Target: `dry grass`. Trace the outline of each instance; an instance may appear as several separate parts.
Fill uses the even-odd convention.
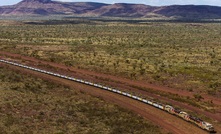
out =
[[[0,98],[0,133],[4,134],[8,133],[12,134],[13,133],[19,134],[26,133],[37,133],[66,134],[70,133],[71,134],[75,133],[80,134],[96,134],[100,133],[105,134],[114,134],[119,133],[126,134],[130,133],[139,134],[161,134],[161,129],[140,117],[130,112],[115,105],[107,103],[101,99],[93,97],[73,89],[45,81],[41,79],[32,77],[32,76],[20,74],[20,72],[14,72],[10,71],[5,68],[0,68],[0,83],[1,87]]]
[[[89,70],[98,71],[104,73],[138,80],[142,80],[146,82],[159,84],[174,88],[186,90],[198,95],[206,93],[215,96],[221,96],[221,61],[220,30],[220,25],[216,23],[164,23],[128,24],[105,22],[106,23],[76,24],[40,25],[33,25],[23,24],[22,26],[12,25],[0,26],[0,46],[1,50],[12,52],[34,57],[43,60],[66,64],[68,66],[72,66]]]

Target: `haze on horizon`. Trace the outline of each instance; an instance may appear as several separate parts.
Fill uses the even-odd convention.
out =
[[[191,5],[189,4],[198,5],[206,5],[221,6],[221,0],[137,0],[135,3],[134,0],[90,0],[92,1],[88,0],[57,0],[55,1],[72,2],[96,2],[112,4],[117,3],[129,3],[144,4],[153,6],[157,6],[172,5]],[[8,5],[12,5],[17,3],[23,0],[9,0],[11,1],[0,0],[0,6]]]

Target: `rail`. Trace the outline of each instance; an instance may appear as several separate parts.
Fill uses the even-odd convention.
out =
[[[0,62],[1,62],[12,65],[28,69],[42,73],[46,74],[51,75],[65,79],[66,79],[80,83],[92,86],[108,91],[122,95],[128,97],[146,104],[150,105],[154,107],[166,111],[164,112],[168,112],[171,114],[178,116],[187,121],[193,123],[202,129],[203,129],[210,132],[214,132],[214,128],[213,128],[212,124],[209,123],[202,120],[196,117],[192,118],[190,117],[194,117],[188,114],[183,115],[183,113],[187,113],[182,111],[176,112],[174,112],[174,111],[178,110],[169,105],[165,105],[151,100],[145,99],[135,95],[125,92],[115,88],[110,87],[95,83],[87,81],[73,77],[71,77],[64,75],[48,71],[32,67],[9,61],[1,59],[0,58]],[[200,123],[199,121],[200,120]]]

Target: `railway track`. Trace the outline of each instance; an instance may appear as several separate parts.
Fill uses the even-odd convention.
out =
[[[145,99],[141,97],[125,92],[115,88],[110,87],[95,83],[87,81],[73,77],[71,77],[64,75],[48,71],[32,67],[24,65],[6,60],[0,59],[0,62],[24,68],[34,71],[35,71],[49,75],[55,76],[61,78],[73,81],[95,87],[104,90],[128,97],[141,102],[152,106],[179,117],[189,122],[193,123],[202,129],[203,129],[209,132],[215,132],[213,127],[211,124],[204,121],[196,117],[194,117],[180,110],[173,108],[172,106],[161,104],[157,102],[151,100]]]

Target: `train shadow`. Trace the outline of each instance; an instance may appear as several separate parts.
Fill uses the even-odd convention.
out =
[[[209,134],[216,134],[218,132],[216,131],[213,131],[209,132]]]

